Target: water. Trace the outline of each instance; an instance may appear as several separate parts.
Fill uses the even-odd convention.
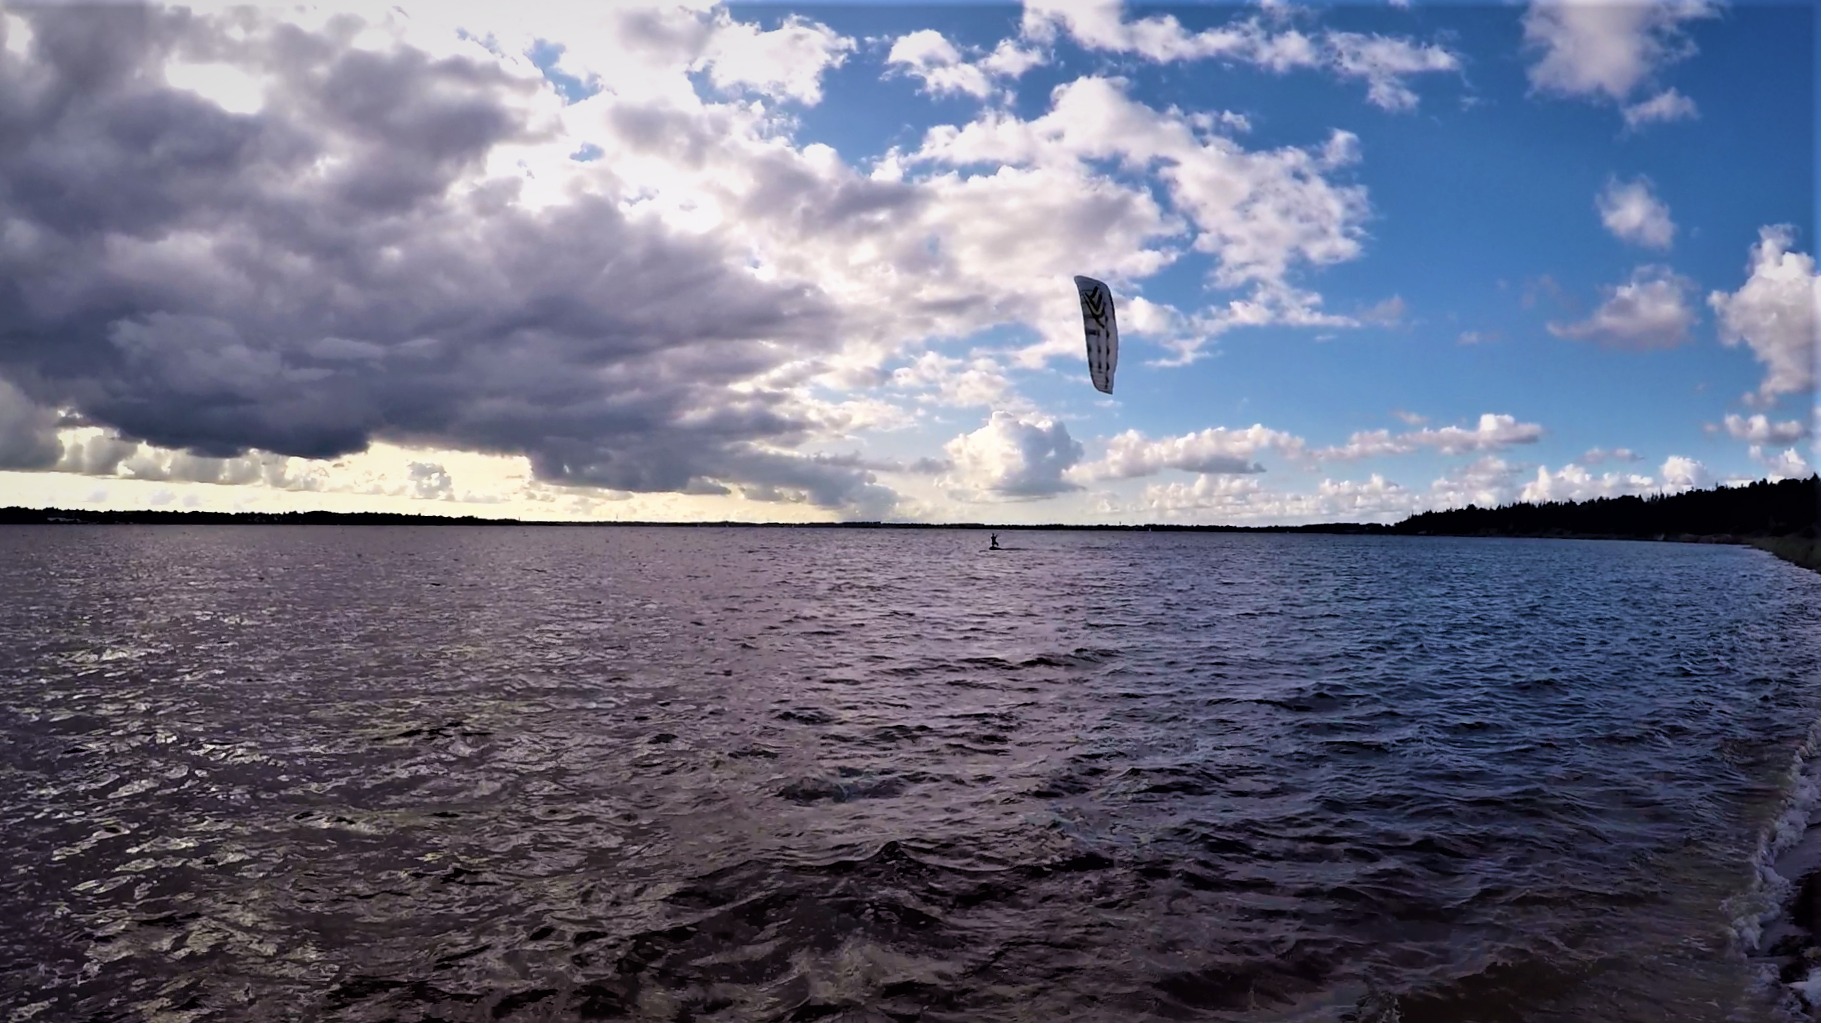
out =
[[[1821,578],[1745,548],[1613,542],[1061,532],[1003,534],[1011,550],[984,554],[985,534],[963,531],[694,529],[8,527],[0,544],[0,1019],[19,1020],[1346,1020],[1363,1021],[1770,1020],[1792,1011],[1806,967],[1785,913],[1814,788],[1804,747],[1821,712]]]

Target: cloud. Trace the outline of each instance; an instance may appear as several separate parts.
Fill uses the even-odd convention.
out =
[[[1301,494],[1266,490],[1254,476],[1201,475],[1191,482],[1149,485],[1128,508],[1119,508],[1167,520],[1209,521],[1234,524],[1333,521],[1398,521],[1420,508],[1421,495],[1375,474],[1365,481],[1323,479],[1312,493]]]
[[[1642,456],[1627,448],[1604,449],[1596,447],[1588,450],[1581,458],[1580,462],[1585,465],[1594,465],[1601,464],[1609,460],[1613,461],[1632,462],[1641,460]]]
[[[1455,454],[1470,451],[1500,450],[1513,445],[1534,443],[1542,437],[1544,430],[1539,424],[1519,422],[1515,417],[1504,414],[1484,413],[1472,430],[1450,425],[1439,429],[1425,429],[1405,434],[1399,439],[1417,447],[1433,448],[1445,454]]]
[[[62,453],[56,434],[58,419],[55,413],[36,404],[7,380],[0,378],[0,469],[42,469],[54,466]]]
[[[714,28],[702,49],[698,65],[706,68],[710,80],[720,89],[746,88],[779,99],[792,99],[810,106],[820,102],[822,76],[830,69],[839,66],[856,44],[822,25],[793,14],[786,16],[779,28],[763,32],[755,25],[734,20],[726,10],[715,13]]]
[[[1292,496],[1265,491],[1256,480],[1241,476],[1201,475],[1189,483],[1177,482],[1146,486],[1130,510],[1171,519],[1200,516],[1210,512],[1223,516],[1222,521],[1243,521],[1264,517],[1276,518],[1287,510]]]
[[[226,460],[130,441],[94,425],[61,430],[62,454],[55,471],[135,482],[165,482],[188,490],[187,502],[215,510],[285,510],[296,506],[270,499],[276,493],[311,493],[313,506],[339,506],[340,510],[413,511],[418,501],[444,501],[486,505],[533,517],[597,517],[597,509],[633,501],[634,492],[551,484],[535,478],[527,457],[445,450],[434,453],[377,442],[367,450],[330,461],[299,459],[256,449]],[[667,494],[616,517],[663,517],[676,514],[676,497]],[[878,493],[861,490],[852,495],[852,511],[878,511]],[[772,500],[814,503],[808,492],[779,485]],[[727,493],[728,488],[709,482],[691,482],[687,493]],[[826,459],[856,470],[875,468],[856,459]],[[212,495],[192,485],[203,484],[240,493]],[[920,471],[922,466],[894,466],[893,471]]]
[[[1249,428],[1233,430],[1217,427],[1178,437],[1150,439],[1134,429],[1113,437],[1102,460],[1078,466],[1074,475],[1085,480],[1125,479],[1152,475],[1167,468],[1205,474],[1245,474],[1263,472],[1264,467],[1251,460],[1261,451],[1275,451],[1293,459],[1301,458],[1305,445],[1301,438],[1257,424]]]
[[[1047,58],[1041,51],[1021,46],[1011,38],[1000,41],[993,51],[978,62],[979,66],[992,75],[1016,79],[1026,72],[1045,63]]]
[[[1332,66],[1341,77],[1364,79],[1368,84],[1368,101],[1391,112],[1412,110],[1419,104],[1418,96],[1405,81],[1408,76],[1425,73],[1446,72],[1458,73],[1461,67],[1460,58],[1440,46],[1416,44],[1407,39],[1342,32],[1329,32],[1323,37]]]
[[[1673,494],[1710,487],[1716,482],[1713,473],[1700,461],[1685,456],[1671,455],[1660,466],[1657,477],[1611,472],[1595,476],[1582,466],[1571,464],[1552,474],[1545,466],[1538,468],[1536,478],[1522,489],[1519,498],[1527,502],[1582,501],[1599,498],[1632,495]]]
[[[442,465],[434,463],[412,462],[407,471],[413,487],[413,496],[421,500],[452,500],[454,496],[454,484],[452,478]]]
[[[474,9],[373,10],[257,9],[225,16],[150,8],[22,9],[36,43],[0,51],[0,123],[37,126],[0,149],[0,277],[17,286],[0,290],[1,372],[34,408],[69,408],[128,443],[226,464],[249,456],[333,460],[385,443],[439,453],[423,459],[465,484],[449,452],[524,456],[539,484],[642,494],[795,495],[841,515],[877,508],[886,493],[867,466],[822,454],[834,439],[911,422],[903,392],[1019,410],[999,358],[927,359],[930,338],[966,338],[999,325],[1028,324],[1043,340],[1016,356],[1026,368],[1079,352],[1079,320],[1064,297],[1080,251],[1123,290],[1192,253],[1206,255],[1216,285],[1244,291],[1199,311],[1151,307],[1164,349],[1189,359],[1208,338],[1244,325],[1348,326],[1295,276],[1360,255],[1367,193],[1336,178],[1360,151],[1346,132],[1308,146],[1251,150],[1229,138],[1237,117],[1150,110],[1099,78],[1060,89],[1048,114],[1026,121],[992,110],[862,174],[827,146],[796,144],[786,104],[811,104],[852,42],[799,17],[764,32],[721,11],[606,8],[530,8],[488,25]],[[584,85],[561,90],[527,56],[539,39],[565,40],[549,71]],[[1005,76],[1037,58],[1017,44],[974,61]],[[223,97],[227,80],[257,85],[258,111]],[[107,458],[115,441],[89,440],[80,459]],[[828,396],[855,387],[885,387],[877,397]]]
[[[82,427],[60,431],[60,455],[54,467],[59,472],[100,477],[237,486],[258,485],[273,489],[296,491],[321,491],[330,488],[330,474],[324,463],[293,459],[273,453],[255,450],[233,457],[213,457],[141,443],[97,427]]]
[[[953,465],[952,473],[941,481],[957,499],[975,501],[1048,497],[1080,488],[1063,477],[1083,457],[1083,446],[1071,438],[1063,422],[1043,415],[1022,415],[997,410],[982,428],[949,441],[944,447]]]
[[[534,477],[527,457],[441,451],[431,461],[424,452],[378,442],[366,451],[327,462],[253,451],[231,458],[212,458],[122,439],[100,428],[86,427],[62,431],[63,456],[58,471],[128,480],[212,484],[242,488],[487,505],[518,505],[518,513],[545,516],[559,499],[568,499],[567,517],[593,517],[601,502],[626,503],[636,496],[630,491],[552,484]],[[785,456],[764,471],[729,485],[698,477],[668,496],[673,515],[676,498],[734,496],[746,501],[843,509],[849,517],[883,518],[898,513],[898,495],[875,482],[874,471],[932,474],[944,468],[932,459],[920,459],[909,464],[864,459],[856,455]],[[364,505],[369,510],[408,510],[397,504]],[[639,505],[665,514],[662,501]],[[222,500],[203,498],[208,505],[222,507]],[[769,453],[756,450],[750,457],[763,458]],[[777,511],[766,511],[763,517],[778,518]]]
[[[1697,118],[1698,110],[1693,100],[1670,88],[1644,101],[1624,107],[1622,111],[1628,130],[1637,130],[1647,124]]]
[[[1794,230],[1787,226],[1762,227],[1759,243],[1752,248],[1748,280],[1735,292],[1712,291],[1708,301],[1718,317],[1722,342],[1729,346],[1745,343],[1767,370],[1756,396],[1762,402],[1774,401],[1779,395],[1812,391],[1815,383],[1817,308],[1821,306],[1821,277],[1817,277],[1813,256],[1789,251],[1794,241]]]
[[[947,92],[960,92],[983,98],[989,94],[991,87],[987,74],[980,68],[963,62],[960,52],[938,30],[924,29],[903,36],[894,41],[886,59],[887,65],[901,65],[909,72],[923,81],[927,90],[938,95]]]
[[[1657,484],[1651,477],[1628,473],[1606,473],[1596,476],[1580,465],[1570,464],[1552,474],[1546,466],[1538,467],[1536,477],[1522,488],[1518,496],[1521,501],[1535,503],[1583,501],[1599,498],[1658,492]]]
[[[1418,74],[1460,72],[1461,59],[1443,46],[1418,43],[1407,38],[1332,31],[1313,36],[1293,28],[1273,31],[1254,17],[1190,34],[1173,15],[1156,15],[1133,21],[1127,20],[1120,4],[1094,0],[1026,0],[1022,27],[1026,37],[1048,44],[1062,31],[1085,49],[1132,54],[1157,63],[1211,59],[1244,62],[1279,74],[1294,69],[1325,68],[1340,78],[1366,81],[1368,102],[1391,111],[1406,111],[1416,108],[1419,99],[1406,80]]]
[[[993,92],[995,78],[1015,79],[1030,69],[1043,63],[1043,55],[1038,51],[1021,47],[1013,39],[1002,40],[993,52],[971,62],[937,30],[923,29],[895,39],[886,59],[887,64],[899,66],[924,83],[925,90],[933,95],[957,93],[985,99]]]
[[[1054,282],[1080,271],[1118,280],[1154,272],[1177,256],[1159,251],[1135,251],[1134,241],[1161,235],[1188,235],[1191,248],[1214,258],[1213,283],[1224,288],[1250,288],[1245,296],[1185,317],[1165,308],[1157,320],[1175,322],[1183,334],[1160,342],[1190,356],[1210,338],[1242,325],[1353,326],[1358,321],[1323,313],[1320,295],[1293,286],[1292,272],[1358,258],[1369,205],[1363,188],[1332,182],[1327,175],[1358,158],[1357,138],[1337,131],[1320,147],[1251,151],[1176,111],[1159,112],[1127,98],[1119,82],[1089,76],[1056,88],[1050,111],[1030,121],[993,109],[966,125],[933,127],[918,150],[904,158],[907,166],[953,168],[928,182],[955,216],[951,229],[971,246],[948,249],[968,259],[962,269],[998,284],[997,308],[1017,308],[1041,283],[1043,300],[1029,303],[1028,321],[1041,325],[1045,353],[1074,355],[1080,343],[1078,314],[1053,299]],[[1108,161],[1155,174],[1174,211],[1158,207],[1148,189],[1134,190],[1101,176],[1094,165]],[[1032,239],[1061,232],[1080,238],[1077,244],[1038,246]],[[1094,252],[1096,265],[1080,266],[1081,252]],[[981,170],[963,178],[962,168]]]
[[[1709,487],[1714,483],[1714,477],[1704,464],[1692,458],[1672,455],[1666,459],[1660,470],[1662,478],[1660,492],[1670,494]]]
[[[1668,249],[1673,242],[1676,226],[1671,219],[1668,207],[1655,196],[1649,179],[1641,177],[1629,183],[1622,183],[1616,178],[1610,178],[1595,202],[1603,224],[1617,239],[1634,244],[1657,249]]]
[[[43,418],[14,408],[66,405],[137,440],[221,462],[254,450],[326,460],[381,440],[528,455],[543,479],[635,491],[792,486],[833,508],[880,494],[863,470],[797,452],[867,411],[810,397],[807,379],[849,357],[831,337],[856,337],[884,349],[905,339],[852,299],[885,267],[915,277],[942,267],[901,258],[885,220],[901,215],[921,244],[928,189],[864,180],[814,147],[791,148],[757,107],[697,102],[686,76],[705,67],[716,85],[814,101],[813,82],[845,49],[828,31],[793,18],[769,34],[715,15],[610,12],[612,54],[592,58],[607,87],[566,109],[529,64],[447,35],[429,44],[391,23],[346,21],[321,29],[279,23],[269,12],[220,19],[152,8],[22,11],[40,46],[0,53],[0,103],[5,121],[41,126],[0,150],[0,272],[20,286],[0,294],[0,326],[11,337],[0,370],[30,385],[31,396],[7,404],[9,437]],[[182,53],[209,52],[261,86],[265,105],[256,119],[223,108],[189,79],[172,88],[159,72]],[[847,282],[816,264],[871,231],[876,260]],[[938,294],[910,329],[943,324],[958,303]],[[41,437],[10,457],[35,464],[57,456]],[[605,158],[584,166],[569,159],[580,135]],[[364,45],[344,47],[336,34],[359,31]],[[754,251],[780,257],[755,269]]]
[[[1513,445],[1533,443],[1542,437],[1543,429],[1539,424],[1519,422],[1515,417],[1505,414],[1484,413],[1472,430],[1450,425],[1439,429],[1426,428],[1394,435],[1388,430],[1362,431],[1352,434],[1346,445],[1315,450],[1311,456],[1319,461],[1345,461],[1405,454],[1428,448],[1450,455],[1473,451],[1498,451]]]
[[[1732,439],[1757,444],[1781,444],[1792,443],[1806,437],[1809,432],[1808,424],[1798,420],[1772,422],[1766,415],[1759,413],[1747,418],[1734,413],[1724,416],[1724,429]]]
[[[1466,465],[1452,469],[1431,483],[1429,509],[1461,508],[1470,505],[1491,508],[1513,503],[1518,486],[1519,474],[1517,467],[1493,455],[1486,455]]]
[[[1114,80],[1089,76],[1056,88],[1050,112],[1029,122],[1001,112],[989,112],[963,128],[933,128],[914,159],[927,163],[1077,169],[1085,161],[1114,159],[1132,169],[1155,168],[1176,208],[1195,229],[1193,247],[1216,256],[1215,282],[1229,288],[1257,282],[1282,287],[1292,264],[1326,265],[1357,258],[1367,206],[1364,190],[1328,181],[1326,172],[1357,160],[1357,138],[1338,131],[1323,148],[1249,151],[1224,136],[1202,134],[1180,113],[1161,113],[1128,98]]]
[[[112,476],[120,472],[124,463],[140,450],[139,442],[122,439],[110,431],[91,429],[74,431],[60,438],[61,452],[55,469],[60,472],[94,476]]]
[[[929,393],[932,400],[942,404],[962,407],[977,406],[995,407],[1024,406],[1025,402],[1011,393],[1011,386],[1002,366],[991,357],[975,356],[965,360],[926,351],[909,364],[892,370],[891,379],[892,387]]]
[[[1406,302],[1397,294],[1392,297],[1375,304],[1361,313],[1358,318],[1361,322],[1387,326],[1395,326],[1402,322],[1408,311]]]
[[[1549,274],[1544,274],[1536,278],[1525,282],[1520,299],[1521,306],[1527,309],[1535,307],[1545,300],[1556,307],[1573,315],[1578,315],[1583,307]]]
[[[1551,322],[1546,327],[1555,336],[1578,340],[1593,340],[1609,347],[1631,350],[1649,350],[1675,347],[1687,341],[1689,328],[1696,321],[1696,313],[1687,301],[1693,283],[1662,266],[1644,266],[1636,269],[1628,282],[1604,289],[1607,299],[1585,320],[1566,324]]]
[[[1148,361],[1152,365],[1169,367],[1189,364],[1205,356],[1204,346],[1233,329],[1273,325],[1306,328],[1357,328],[1363,321],[1349,316],[1326,313],[1321,309],[1322,297],[1317,293],[1286,286],[1260,283],[1245,297],[1232,299],[1224,306],[1210,307],[1182,320],[1175,335],[1157,338],[1159,346],[1176,353],[1171,357]]]
[[[1754,445],[1749,450],[1750,457],[1766,467],[1768,479],[1774,482],[1784,479],[1802,479],[1813,475],[1815,470],[1793,447],[1767,456],[1761,447]]]
[[[1687,21],[1715,16],[1718,8],[1701,0],[1668,0],[1664,2],[1637,2],[1633,0],[1533,0],[1523,18],[1526,46],[1539,56],[1529,69],[1531,85],[1540,92],[1571,97],[1587,96],[1623,103],[1660,69],[1695,53],[1681,26]],[[1666,113],[1674,101],[1664,101],[1661,95],[1641,106],[1659,103]]]
[[[1281,71],[1296,67],[1311,67],[1320,62],[1315,41],[1295,30],[1272,33],[1253,18],[1190,35],[1175,17],[1165,14],[1127,22],[1119,3],[1102,0],[1027,0],[1023,12],[1023,35],[1044,44],[1056,40],[1059,29],[1085,49],[1134,54],[1157,63],[1215,58],[1243,61]]]
[[[626,491],[699,492],[729,483],[791,489],[834,511],[876,507],[880,490],[865,471],[801,451],[854,423],[852,404],[817,401],[785,367],[837,356],[836,321],[864,335],[838,291],[805,284],[815,273],[758,274],[751,255],[836,227],[802,222],[810,194],[828,218],[865,218],[916,204],[912,189],[872,183],[808,150],[778,143],[760,106],[698,102],[687,75],[702,68],[717,87],[814,102],[816,80],[848,46],[824,28],[793,18],[767,33],[719,14],[608,12],[612,53],[574,71],[612,86],[567,107],[529,62],[419,25],[439,12],[289,25],[269,11],[216,17],[155,8],[24,10],[37,46],[0,53],[0,121],[38,125],[0,151],[0,274],[21,286],[0,294],[0,326],[11,338],[0,365],[40,405],[69,407],[131,439],[224,465],[250,451],[328,460],[377,442],[527,455],[542,480]],[[199,52],[260,84],[264,106],[255,118],[221,107],[191,79],[171,87],[161,70]],[[717,229],[703,212],[737,213],[750,201],[773,217],[734,217]],[[605,157],[587,165],[568,159],[584,139]],[[749,189],[711,192],[688,169]],[[143,472],[185,472],[141,462]]]

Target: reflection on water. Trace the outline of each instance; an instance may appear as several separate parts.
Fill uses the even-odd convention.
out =
[[[1745,549],[1660,544],[1241,535],[1017,533],[996,553],[975,532],[691,529],[13,527],[0,533],[0,829],[9,847],[0,888],[0,1002],[15,1020],[1585,1020],[1771,1019],[1786,991],[1756,943],[1785,891],[1768,866],[1783,813],[1785,846],[1803,830],[1792,764],[1819,710],[1821,578]]]

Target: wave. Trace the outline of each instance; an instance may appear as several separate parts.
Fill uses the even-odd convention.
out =
[[[1821,923],[1802,912],[1800,895],[1821,880],[1821,823],[1816,818],[1821,806],[1821,719],[1816,720],[1792,755],[1779,787],[1785,794],[1780,812],[1761,829],[1751,861],[1752,877],[1748,890],[1724,905],[1738,949],[1757,965],[1758,983],[1790,1019],[1809,1019],[1806,1009],[1821,1006]]]

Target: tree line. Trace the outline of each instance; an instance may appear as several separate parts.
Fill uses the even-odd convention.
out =
[[[1476,506],[1415,514],[1394,525],[1366,523],[1328,523],[1294,526],[1187,525],[1175,524],[1101,525],[1048,524],[1010,525],[855,522],[786,524],[726,522],[682,523],[525,522],[517,519],[443,516],[377,512],[223,512],[162,510],[73,510],[13,507],[0,508],[0,524],[84,523],[89,524],[186,524],[407,525],[549,525],[784,526],[793,528],[953,528],[1257,532],[1291,532],[1479,536],[1571,536],[1675,539],[1692,536],[1749,538],[1816,535],[1817,513],[1821,508],[1821,479],[1810,477],[1665,495],[1608,497],[1576,502],[1516,503],[1486,508]]]
[[[1806,479],[1790,479],[1666,495],[1609,497],[1577,502],[1516,503],[1492,508],[1470,507],[1416,514],[1390,528],[1399,534],[1535,536],[1566,535],[1672,539],[1685,536],[1731,536],[1740,538],[1814,535],[1821,498],[1821,481],[1812,475]]]

